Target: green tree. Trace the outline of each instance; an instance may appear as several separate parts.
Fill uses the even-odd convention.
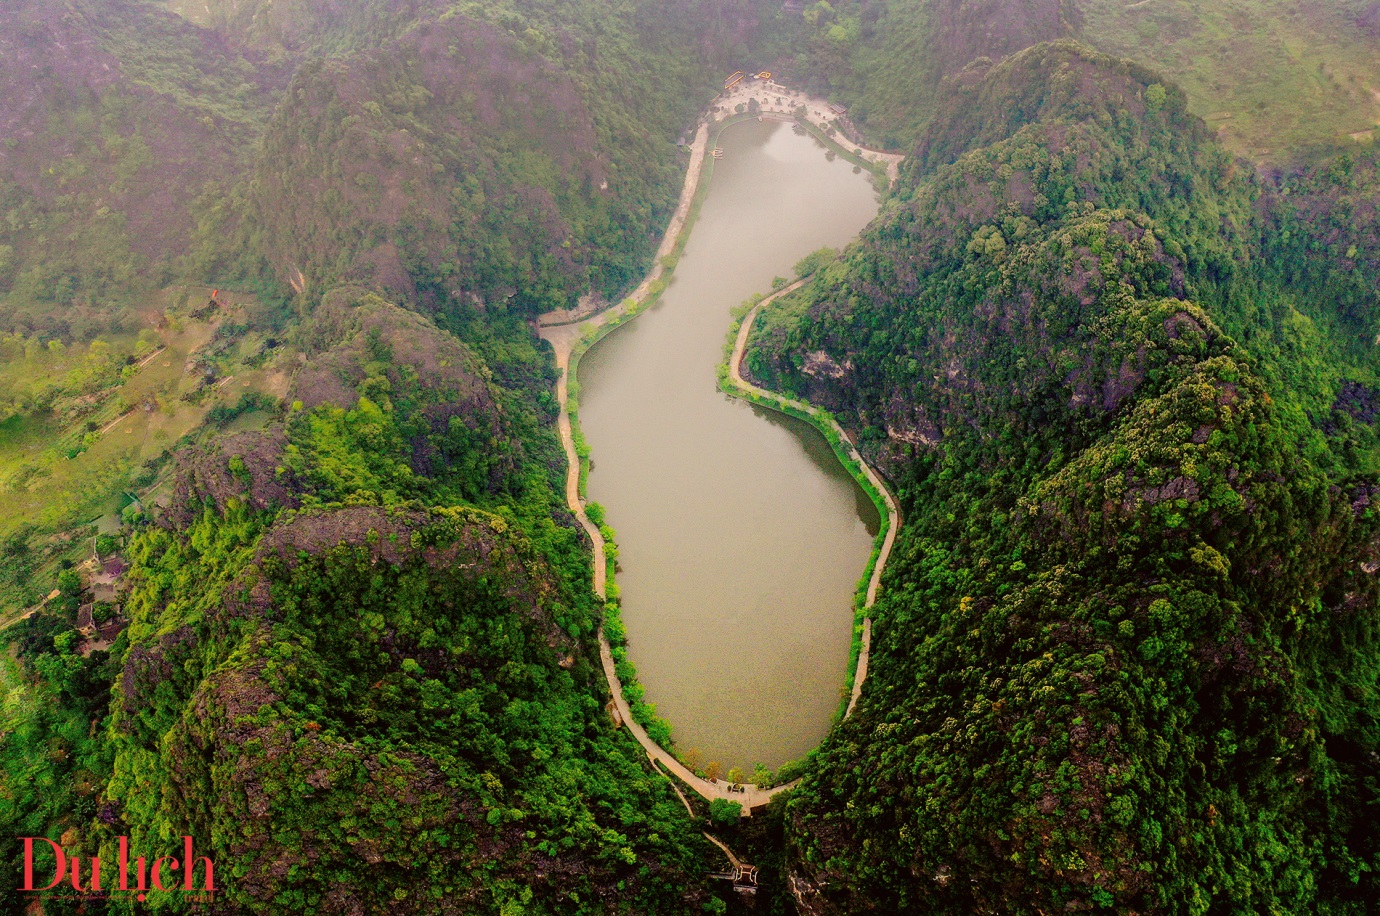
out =
[[[736,825],[741,818],[743,809],[741,803],[721,798],[717,798],[712,800],[709,806],[709,820],[716,825],[726,827]]]

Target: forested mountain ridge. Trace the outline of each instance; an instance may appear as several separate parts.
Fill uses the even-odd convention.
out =
[[[746,364],[761,381],[829,406],[898,483],[906,521],[874,612],[873,660],[858,709],[832,733],[785,813],[795,893],[803,911],[1047,912],[1055,908],[1159,912],[1365,912],[1380,854],[1368,813],[1380,805],[1375,490],[1375,447],[1367,423],[1327,421],[1344,379],[1374,379],[1374,298],[1374,280],[1352,271],[1373,233],[1303,228],[1307,211],[1346,204],[1305,180],[1286,196],[1240,169],[1186,111],[1184,95],[1151,72],[1069,43],[1038,46],[949,84],[896,197],[864,237],[790,302],[761,319]],[[1276,219],[1290,223],[1293,258],[1280,258]]]
[[[322,289],[337,281],[365,281],[433,311],[465,312],[476,305],[524,316],[571,305],[581,296],[616,297],[643,271],[674,203],[683,167],[674,145],[715,87],[707,64],[751,22],[708,4],[628,5],[598,14],[578,3],[518,9],[492,5],[422,4],[411,26],[350,41],[340,56],[312,60],[300,68],[267,133],[239,216],[240,260],[264,258],[280,282]],[[381,15],[370,3],[354,3],[343,18],[346,23]],[[278,206],[286,193],[305,205],[293,211]]]
[[[12,261],[21,280],[63,255],[73,281],[5,287],[6,305],[45,321],[4,342],[24,365],[54,362],[77,342],[93,361],[112,347],[94,334],[141,334],[115,366],[62,393],[83,446],[140,417],[265,379],[146,463],[137,444],[97,486],[139,488],[124,537],[26,527],[4,543],[6,599],[56,580],[57,592],[5,630],[23,665],[6,656],[1,820],[8,835],[49,836],[75,854],[113,856],[118,835],[146,845],[190,833],[226,871],[220,910],[234,912],[670,912],[723,911],[703,880],[707,846],[664,780],[610,720],[595,635],[600,614],[579,529],[558,496],[565,461],[554,434],[553,371],[527,324],[535,312],[590,294],[616,296],[646,267],[684,171],[675,143],[718,78],[697,55],[715,55],[753,20],[709,4],[667,8],[572,3],[524,12],[498,6],[319,4],[288,34],[195,29],[151,3],[47,0],[0,24],[0,37],[24,51],[7,76],[22,85],[46,53],[48,71],[12,104],[14,181],[4,184]],[[0,442],[15,461],[52,412],[49,396],[15,400]],[[85,235],[85,209],[121,201],[169,233]],[[116,392],[152,367],[168,382],[131,407]],[[7,905],[22,906],[19,848],[6,851]],[[237,290],[159,294],[152,289],[186,276]],[[97,600],[90,580],[110,576],[123,583],[113,599]],[[84,904],[59,893],[44,911],[73,913]],[[149,904],[175,912],[186,902],[163,894]],[[173,348],[190,325],[201,343]],[[65,207],[40,226],[37,206]],[[105,247],[124,272],[101,271]],[[235,121],[215,107],[245,101]],[[102,638],[76,629],[89,613]]]
[[[424,220],[414,236],[462,231],[467,239],[495,232],[495,224],[472,225],[487,196],[501,198],[522,186],[555,198],[564,234],[539,215],[526,231],[490,248],[462,253],[481,273],[512,274],[553,296],[614,295],[651,255],[653,238],[672,208],[681,168],[673,145],[713,91],[720,60],[755,34],[756,12],[722,3],[510,6],[416,2],[402,6],[359,0],[326,3],[205,5],[198,29],[151,0],[21,0],[0,25],[6,84],[17,87],[0,106],[6,141],[0,153],[0,291],[36,330],[87,339],[125,318],[136,300],[174,279],[236,286],[274,284],[287,291],[296,274],[281,268],[273,219],[285,180],[305,203],[343,198],[352,247],[407,247],[402,228],[372,225],[371,214],[350,211],[393,164],[377,160],[387,145],[425,159],[425,180],[402,195]],[[599,161],[600,180],[564,185],[560,172],[575,148]],[[488,178],[457,202],[441,184],[460,184],[471,170]],[[529,77],[561,98],[559,106],[519,90]],[[316,169],[309,175],[278,153],[303,152],[303,141]],[[337,85],[351,55],[367,71]],[[302,95],[281,95],[294,74]],[[427,248],[413,259],[428,265],[438,253]],[[406,131],[429,138],[424,152]],[[318,297],[330,285],[313,276]],[[348,274],[348,257],[331,274]],[[350,115],[364,124],[340,125]]]
[[[50,0],[18,0],[8,5],[0,31],[0,78],[7,90],[0,99],[0,290],[7,323],[68,340],[90,338],[124,314],[135,294],[148,294],[186,267],[204,198],[226,193],[247,164],[288,73],[221,47],[213,38],[150,4],[121,0],[57,2]]]
[[[601,610],[592,594],[588,555],[557,496],[564,469],[555,437],[524,391],[504,388],[470,349],[428,320],[357,288],[328,294],[301,332],[305,363],[294,379],[289,408],[264,426],[183,454],[173,501],[127,546],[126,630],[109,650],[79,656],[54,615],[40,614],[13,629],[34,666],[80,730],[40,706],[10,720],[15,730],[6,740],[7,821],[20,834],[60,836],[66,847],[115,861],[117,836],[145,846],[193,834],[224,874],[217,912],[344,913],[405,906],[408,912],[685,913],[718,906],[702,885],[703,842],[663,777],[647,771],[634,744],[610,722],[595,636]],[[183,911],[186,903],[172,893],[149,901],[167,912]],[[62,755],[34,758],[24,750],[46,742]],[[9,850],[7,871],[19,875],[18,849]],[[132,898],[118,898],[113,912],[134,912]],[[63,893],[44,904],[63,913]]]
[[[503,907],[509,901],[564,913],[594,906],[618,883],[624,910],[682,912],[705,899],[686,870],[699,846],[667,786],[621,750],[603,710],[588,565],[573,531],[553,525],[554,494],[548,472],[525,455],[518,433],[537,455],[549,437],[515,418],[464,347],[426,321],[376,299],[341,293],[326,302],[318,354],[297,378],[294,413],[253,440],[226,441],[179,493],[166,529],[153,531],[132,550],[132,623],[111,725],[115,775],[105,793],[112,836],[128,831],[210,836],[237,874],[229,895],[242,908],[339,912],[405,900],[410,913]],[[149,806],[162,782],[179,788],[163,804]],[[274,786],[296,786],[297,803],[275,794]]]
[[[336,279],[363,282],[414,301],[419,292],[529,315],[569,305],[587,292],[611,297],[629,286],[654,249],[656,234],[674,202],[674,161],[659,155],[649,135],[623,116],[596,128],[594,110],[567,72],[512,35],[486,23],[455,16],[422,25],[380,49],[303,66],[268,131],[251,191],[250,215],[255,247],[265,253],[278,276],[317,288]],[[288,194],[299,204],[291,209],[278,205]]]
[[[1,660],[0,829],[110,860],[117,835],[156,845],[190,831],[225,868],[227,912],[723,912],[704,877],[712,855],[666,784],[606,715],[587,552],[563,501],[550,363],[527,324],[535,312],[588,295],[615,297],[646,267],[685,167],[674,146],[731,63],[787,59],[800,79],[847,102],[860,125],[913,154],[878,223],[799,295],[760,318],[746,366],[762,382],[829,406],[899,487],[907,520],[876,609],[872,670],[856,714],[834,731],[765,835],[782,832],[790,889],[803,912],[1365,912],[1377,895],[1377,607],[1380,381],[1375,365],[1380,169],[1370,154],[1262,176],[1224,150],[1192,112],[1205,103],[1153,70],[1059,40],[1106,28],[1106,5],[1055,0],[910,0],[807,5],[799,15],[754,2],[387,3],[382,0],[18,0],[1,17],[0,121],[0,378],[64,372],[46,391],[3,393],[0,486],[38,493],[53,466],[27,463],[29,443],[56,437],[70,466],[123,422],[195,413],[197,426],[83,484],[132,496],[121,536],[94,533],[87,515],[20,529],[0,542],[0,571],[21,595]],[[10,845],[1,899],[19,908],[20,851]],[[90,622],[129,624],[113,642],[78,631]],[[1167,23],[1179,2],[1118,11]],[[125,591],[100,601],[88,581],[115,576]],[[44,912],[79,912],[84,903],[55,895]]]

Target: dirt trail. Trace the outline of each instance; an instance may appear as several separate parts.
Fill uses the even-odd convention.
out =
[[[164,352],[167,349],[166,346],[160,346],[136,365],[136,369],[142,368]]]
[[[893,546],[900,521],[899,508],[891,493],[875,472],[862,458],[851,439],[837,422],[829,421],[847,447],[850,458],[860,466],[869,481],[882,495],[887,506],[888,526],[866,593],[864,608],[869,610],[875,602],[883,570]],[[821,411],[811,405],[767,391],[747,382],[741,374],[741,362],[753,323],[761,310],[779,297],[799,289],[809,278],[797,281],[768,297],[752,309],[742,322],[729,364],[730,380],[742,390],[762,396],[782,405],[808,414],[818,419]],[[871,640],[871,614],[864,619],[860,650],[849,703],[844,718],[851,714],[858,701],[867,674]]]
[[[39,608],[33,608],[13,618],[7,620],[0,624],[0,630],[6,629],[32,617],[41,607]]]
[[[744,868],[745,864],[721,841],[707,832],[702,834],[712,843],[725,853],[733,867],[740,869]]]
[[[131,409],[108,423],[98,431],[98,435],[103,435],[108,432],[124,420],[134,414],[135,410]]]

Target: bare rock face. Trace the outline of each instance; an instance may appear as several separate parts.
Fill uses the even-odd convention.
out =
[[[281,462],[287,439],[280,427],[264,431],[233,434],[215,440],[204,449],[185,453],[170,505],[160,516],[160,523],[169,527],[183,527],[190,524],[203,507],[209,504],[223,511],[233,498],[255,510],[297,507],[301,487],[290,473],[283,472]]]
[[[419,478],[442,478],[460,461],[480,464],[476,491],[501,489],[521,460],[522,445],[509,423],[487,368],[466,346],[422,316],[359,290],[341,289],[327,293],[303,336],[307,357],[290,384],[288,417],[321,408],[353,409],[365,398],[403,397],[408,403],[406,459]],[[292,460],[288,433],[282,419],[262,431],[237,433],[215,438],[181,455],[172,499],[159,523],[171,529],[186,527],[208,504],[223,512],[233,501],[254,511],[298,508],[313,489],[312,460]]]
[[[805,354],[801,372],[806,375],[822,377],[837,380],[845,378],[852,370],[852,360],[845,359],[841,362],[833,359],[823,350],[815,350]]]
[[[795,870],[787,872],[787,881],[790,892],[801,916],[823,916],[829,912],[825,905],[822,895],[816,885]]]

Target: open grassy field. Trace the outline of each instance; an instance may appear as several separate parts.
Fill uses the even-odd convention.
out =
[[[169,290],[148,306],[149,326],[140,334],[72,348],[10,346],[9,358],[0,362],[0,395],[7,406],[0,428],[0,541],[31,525],[55,561],[65,554],[64,545],[95,532],[112,533],[119,528],[121,511],[133,502],[151,502],[172,465],[166,460],[176,447],[221,432],[220,426],[206,421],[216,408],[233,408],[250,392],[278,401],[287,393],[288,373],[279,367],[293,364],[296,355],[244,327],[239,303],[223,295],[221,307],[206,308],[209,290]],[[0,605],[9,611],[17,596],[32,597],[32,586],[14,591],[0,581]],[[236,429],[265,422],[268,415],[255,409],[233,419]]]
[[[1380,2],[1364,0],[1083,0],[1086,38],[1100,49],[1147,63],[1179,82],[1188,91],[1193,111],[1215,128],[1229,147],[1260,165],[1282,165],[1341,145],[1374,142],[1380,122]]]

